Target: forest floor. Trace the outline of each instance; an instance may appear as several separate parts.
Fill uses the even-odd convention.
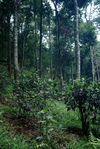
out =
[[[0,100],[0,149],[50,149],[87,149],[86,143],[87,145],[87,140],[83,135],[81,129],[81,124],[79,119],[78,112],[69,111],[69,113],[66,109],[66,105],[61,102],[53,101],[55,102],[50,101],[49,100],[47,109],[48,108],[50,112],[45,116],[49,119],[47,119],[47,124],[45,120],[41,125],[40,122],[40,118],[33,115],[27,113],[19,114],[17,107],[13,103],[8,100]],[[88,149],[92,149],[93,148],[88,148]],[[42,132],[41,130],[42,127]]]

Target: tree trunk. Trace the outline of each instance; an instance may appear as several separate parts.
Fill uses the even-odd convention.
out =
[[[49,13],[49,46],[50,58],[50,78],[53,79],[52,68],[52,53],[51,40],[51,25],[50,27],[51,23],[50,25],[50,18],[51,20],[50,15]]]
[[[18,73],[19,69],[18,64],[18,36],[17,23],[17,0],[14,0],[14,77],[15,81],[18,81]]]
[[[92,70],[92,74],[93,82],[95,81],[95,71],[94,60],[93,47],[90,47],[91,57]]]
[[[10,4],[9,2],[8,7],[9,10],[7,18],[8,28],[8,69],[9,77],[11,77],[11,52],[10,39],[10,21],[11,17],[10,12]]]
[[[3,50],[4,52],[4,30],[3,19],[2,17],[1,24],[1,36],[2,34],[1,43],[1,59],[3,59],[4,55]]]
[[[75,11],[74,18],[74,36],[75,44],[76,58],[76,66],[77,76],[76,74],[77,78],[78,79],[80,80],[80,53],[79,40],[79,36],[78,23],[78,5],[77,0],[74,0],[74,7]]]
[[[93,48],[94,58],[95,63],[96,67],[97,79],[99,81],[100,81],[100,77],[98,64],[97,59],[95,48]]]
[[[42,9],[43,5],[42,7],[43,3],[42,5],[42,0],[41,1],[41,6],[40,11],[41,9],[40,14],[40,45],[39,58],[39,75],[41,79],[42,71]]]
[[[55,7],[56,21],[56,47],[55,47],[57,51],[57,63],[58,61],[56,69],[59,79],[60,77],[60,82],[62,80],[62,76],[61,71],[62,68],[61,67],[62,63],[61,65],[61,54],[59,46],[60,30],[59,32],[59,19],[58,12],[57,8],[58,0],[56,0],[56,3],[54,3]]]
[[[57,4],[57,0],[56,1],[55,9],[56,15],[56,47],[59,53],[59,44],[58,46],[59,42],[59,38],[58,27],[58,15]]]
[[[37,71],[38,69],[38,64],[37,60],[38,62],[37,53],[37,30],[36,17],[36,0],[34,0],[34,17],[35,29],[35,33],[34,31],[35,37],[35,41],[34,45],[35,49],[35,67]]]
[[[55,5],[55,13],[56,13],[56,50],[57,50],[57,61],[58,61],[56,70],[57,70],[58,75],[60,77],[61,80],[61,75],[60,72],[62,72],[60,71],[60,51],[59,51],[59,20],[58,20],[58,10],[57,10],[57,3],[58,3],[58,0],[56,0],[56,5]],[[58,60],[59,59],[59,60]]]
[[[83,134],[87,136],[89,135],[89,121],[87,121],[87,117],[88,119],[87,114],[84,114],[83,110],[84,112],[84,110],[81,105],[80,105],[79,109],[81,118],[82,128]]]
[[[72,83],[74,79],[73,78],[73,63],[71,63],[71,75]]]
[[[62,69],[63,71],[63,66],[61,64],[60,69],[60,84],[62,89],[64,82],[63,73]]]
[[[23,36],[22,43],[22,70],[24,66],[24,38]]]

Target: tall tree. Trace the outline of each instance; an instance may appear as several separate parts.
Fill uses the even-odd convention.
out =
[[[79,18],[78,13],[78,5],[77,0],[74,0],[74,14],[75,12],[74,17],[74,34],[75,38],[74,36],[75,41],[75,45],[76,57],[76,69],[77,73],[77,77],[80,81],[80,74],[81,76],[80,71],[80,52],[79,39],[79,35],[78,22],[78,16]]]
[[[17,14],[18,16],[17,11],[17,0],[14,0],[14,78],[17,82],[18,80],[18,73],[19,69],[18,62],[18,35],[17,22]]]
[[[100,28],[100,0],[95,0],[95,3],[97,15],[95,17],[94,21],[96,24],[99,30]]]
[[[35,36],[35,40],[34,44],[35,54],[35,67],[37,71],[38,68],[38,64],[37,51],[37,28],[36,15],[36,0],[34,0],[34,16],[35,30],[34,32]]]
[[[44,1],[40,0],[40,43],[39,56],[39,75],[41,79],[42,71],[42,23],[43,9],[43,2]]]
[[[49,12],[49,47],[50,59],[50,78],[53,79],[53,75],[52,66],[52,53],[51,40],[51,14]]]
[[[91,57],[92,70],[92,74],[93,82],[95,81],[95,72],[94,59],[94,47],[90,47]]]
[[[60,1],[58,0],[52,0],[53,3],[55,8],[55,29],[56,33],[55,31],[56,34],[55,43],[56,57],[57,55],[56,60],[57,60],[56,67],[56,74],[57,72],[56,76],[60,78],[61,81],[62,79],[62,69],[61,64],[62,66],[61,61],[61,52],[59,47],[60,43],[60,39],[59,41],[60,37],[60,28],[59,24],[60,24],[59,14],[58,5]]]
[[[11,52],[10,39],[10,22],[11,16],[10,7],[11,9],[10,4],[12,3],[8,2],[8,14],[7,18],[8,28],[7,27],[8,33],[8,70],[10,78],[11,76]]]
[[[95,64],[96,68],[97,80],[100,81],[100,67],[99,69],[100,63],[100,51],[99,53],[100,46],[99,41],[93,50],[94,50],[94,56]]]

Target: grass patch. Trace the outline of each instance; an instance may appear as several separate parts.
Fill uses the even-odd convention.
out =
[[[47,109],[49,106],[50,113],[48,114],[52,115],[57,122],[58,125],[62,125],[63,128],[72,127],[76,127],[81,128],[81,123],[79,119],[79,115],[78,111],[71,111],[73,110],[67,111],[66,105],[62,102],[52,101],[48,101],[47,105]]]
[[[18,114],[19,110],[17,107],[14,107],[3,105],[0,106],[0,148],[5,149],[61,149],[59,148],[66,149],[86,149],[88,148],[84,145],[88,142],[86,138],[82,137],[81,138],[75,129],[76,128],[79,130],[81,127],[81,125],[78,114],[78,111],[74,112],[70,110],[71,111],[67,111],[66,106],[64,103],[55,101],[48,101],[47,105],[44,110],[43,116],[46,117],[42,121],[43,122],[42,127],[42,131],[35,136],[34,132],[36,131],[35,124],[37,128],[37,124],[38,125],[36,121],[34,119],[32,123],[32,113],[30,113],[26,114],[26,118],[23,119],[21,116],[19,119]],[[27,134],[24,133],[30,131],[31,135]],[[19,114],[23,115],[23,111],[22,113],[19,113]],[[17,130],[19,127],[21,131]],[[25,126],[28,130],[26,131]],[[29,128],[32,126],[32,129]],[[91,148],[87,147],[90,149],[93,149]],[[37,129],[40,130],[40,128]]]

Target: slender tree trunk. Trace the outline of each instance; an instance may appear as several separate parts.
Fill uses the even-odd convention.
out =
[[[24,66],[24,38],[23,36],[22,45],[22,70]]]
[[[39,58],[39,75],[41,79],[42,71],[42,6],[43,8],[42,0],[41,1],[41,6],[40,11],[41,9],[40,14],[40,45]]]
[[[22,57],[21,66],[21,70],[23,70],[24,64],[24,49],[25,37],[26,37],[25,32],[22,34],[21,44],[22,42],[21,46],[22,50],[21,48],[22,52]],[[23,31],[23,25],[21,25],[21,34]]]
[[[84,77],[86,75],[85,68],[85,58],[83,59],[81,59],[81,67],[82,73],[81,73]],[[85,56],[84,55],[84,57],[85,57]]]
[[[57,60],[58,62],[56,68],[58,76],[62,81],[62,77],[61,70],[63,68],[60,68],[62,64],[61,63],[61,54],[59,46],[59,39],[60,35],[59,28],[59,19],[58,12],[57,8],[58,0],[56,0],[56,3],[54,4],[55,6],[56,20],[56,44],[57,56]]]
[[[99,81],[100,81],[100,77],[98,64],[97,59],[95,48],[93,48],[94,56],[94,58],[96,66],[97,79]]]
[[[18,81],[18,73],[19,69],[18,64],[18,36],[17,23],[17,0],[14,0],[14,77],[15,81]]]
[[[73,63],[71,63],[71,75],[72,83],[74,79],[73,78]]]
[[[79,40],[79,36],[78,23],[78,5],[77,0],[74,0],[74,7],[75,11],[74,18],[74,34],[75,38],[74,36],[75,41],[75,45],[76,57],[76,69],[77,73],[77,77],[80,81],[80,53]]]
[[[63,77],[63,73],[62,69],[63,71],[63,66],[61,64],[60,69],[60,76],[61,88],[63,87],[64,81]]]
[[[35,65],[36,71],[38,68],[38,64],[37,59],[38,61],[37,54],[37,29],[36,16],[36,0],[34,0],[34,17],[35,29],[35,45],[34,43],[35,51]]]
[[[9,12],[7,17],[8,29],[8,67],[9,77],[11,77],[11,52],[10,39],[10,21],[11,17],[10,12],[10,3],[8,4],[9,6],[8,5]]]
[[[55,9],[56,13],[56,47],[59,53],[59,46],[58,48],[59,44],[59,39],[58,26],[58,17],[57,4],[57,0],[56,1]]]
[[[50,58],[50,78],[53,79],[53,75],[52,72],[53,74],[52,69],[52,53],[51,40],[51,26],[50,21],[51,17],[50,19],[50,13],[49,15],[49,46]]]
[[[55,48],[57,51],[57,62],[60,62],[60,56],[59,43],[59,23],[58,16],[58,12],[57,8],[58,0],[55,0],[53,3],[55,8],[56,22],[55,20],[56,28],[56,43]],[[60,76],[61,79],[61,76],[60,71],[61,73],[60,68],[60,64],[57,63],[56,66],[55,71],[56,69],[55,76],[59,77],[57,76]],[[59,61],[58,59],[59,57]]]
[[[2,37],[1,42],[1,58],[3,58],[4,54],[3,55],[4,47],[4,28],[3,23],[3,19],[2,17],[1,24],[1,33]]]
[[[90,47],[91,57],[92,70],[92,74],[93,82],[95,81],[95,70],[94,61],[93,48],[94,47]]]
[[[38,59],[37,56],[37,32],[36,19],[36,15],[34,21],[35,19],[35,63],[36,71],[38,69],[37,60]]]

